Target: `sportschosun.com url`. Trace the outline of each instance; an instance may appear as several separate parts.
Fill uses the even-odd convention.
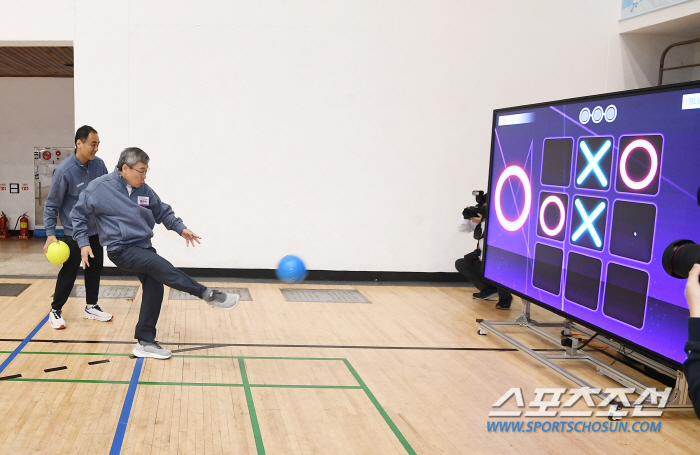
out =
[[[661,431],[662,422],[644,421],[629,422],[627,421],[618,421],[614,422],[610,421],[599,422],[581,421],[530,421],[526,422],[518,421],[487,421],[487,428],[488,432],[512,433],[534,433],[538,432],[549,433],[657,433]]]

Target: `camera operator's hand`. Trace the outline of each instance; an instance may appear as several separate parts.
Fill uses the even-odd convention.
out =
[[[469,219],[476,224],[478,224],[482,222],[483,221],[483,217],[481,214],[477,214],[479,215],[471,218]]]
[[[700,264],[695,263],[690,271],[686,286],[685,293],[686,298],[689,308],[691,317],[700,317],[700,283],[699,279],[700,275]]]

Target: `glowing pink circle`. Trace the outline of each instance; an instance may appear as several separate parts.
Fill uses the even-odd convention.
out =
[[[551,236],[555,236],[559,234],[563,228],[565,221],[565,209],[561,199],[554,195],[549,195],[543,202],[540,211],[539,217],[540,225],[542,229],[547,235]],[[550,203],[554,203],[559,209],[560,213],[560,220],[558,225],[553,229],[548,228],[545,222],[545,209]]]
[[[506,168],[499,178],[496,186],[495,195],[495,209],[498,220],[504,229],[511,232],[518,230],[523,226],[528,217],[531,206],[531,187],[528,177],[523,169],[517,166],[511,166]],[[519,179],[523,186],[525,198],[525,204],[519,217],[513,221],[507,219],[503,213],[501,205],[501,193],[503,186],[506,180],[511,177],[515,177]]]
[[[653,180],[658,169],[658,158],[657,153],[651,143],[643,139],[637,139],[630,143],[624,150],[621,156],[620,167],[620,175],[625,184],[630,188],[634,190],[640,190],[646,188]],[[642,181],[635,181],[631,179],[627,173],[626,164],[631,152],[638,148],[643,148],[649,154],[651,161],[651,168],[647,176]]]

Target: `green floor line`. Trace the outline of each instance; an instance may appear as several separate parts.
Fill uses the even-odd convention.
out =
[[[343,361],[346,359],[340,358],[318,358],[296,357],[261,357],[239,356],[244,359],[261,360],[312,360],[319,361],[317,360],[339,361]]]
[[[257,451],[258,455],[264,455],[265,451],[255,409],[250,386],[245,365],[245,360],[242,358],[238,358],[241,372],[241,376],[243,381],[247,404],[248,405],[249,413],[254,434]]]
[[[254,388],[287,388],[326,389],[362,389],[362,386],[342,386],[320,385],[297,385],[263,384],[250,384],[249,387]]]
[[[68,379],[50,378],[13,378],[6,381],[29,382],[58,383],[75,383],[104,384],[129,384],[129,381],[91,380]],[[223,387],[246,387],[244,383],[205,383],[183,382],[138,381],[138,385],[178,386]],[[323,385],[305,385],[283,384],[248,384],[247,387],[253,388],[286,388],[309,389],[362,389],[362,386],[345,386]]]
[[[340,358],[319,358],[297,357],[261,357],[239,356],[198,355],[188,355],[174,354],[171,358],[199,358],[222,359],[241,359],[264,360],[312,360],[317,361],[321,360],[330,361],[343,361],[346,359]],[[69,352],[34,351],[22,351],[18,354],[47,355],[100,356],[121,356],[126,357],[133,356],[132,354],[124,353],[113,353],[103,352],[91,353]],[[9,354],[14,351],[0,351],[0,354]]]
[[[139,381],[138,385],[152,385],[175,386],[192,386],[215,387],[244,387],[244,384],[230,383],[201,383],[179,382],[167,382],[145,381]]]
[[[308,389],[336,389],[363,390],[408,453],[415,455],[416,453],[400,431],[347,359],[343,358],[274,357],[222,356],[192,355],[175,355],[171,357],[189,358],[238,359],[243,383],[202,383],[139,381],[138,385],[194,386],[205,387],[244,387],[245,394],[258,455],[264,455],[265,451],[252,395],[252,388],[285,388]],[[245,364],[245,359],[258,360],[316,360],[343,361],[359,385],[353,386],[262,384],[250,384]],[[88,380],[64,379],[15,378],[5,380],[11,382],[73,383],[96,384],[113,384],[128,385],[131,381]],[[76,355],[99,356],[131,356],[131,354],[109,353],[79,353],[57,352],[38,352],[26,351],[18,354]],[[0,351],[0,354],[9,354],[14,351]]]
[[[356,372],[347,359],[344,359],[344,362],[348,368],[376,408],[409,454],[416,455],[416,453],[385,411],[366,385],[357,372]]]

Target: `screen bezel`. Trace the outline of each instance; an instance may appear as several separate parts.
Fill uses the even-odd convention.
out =
[[[521,110],[593,101],[607,100],[613,98],[623,98],[649,94],[684,90],[696,88],[700,89],[700,80],[657,87],[652,87],[579,97],[497,109],[493,111],[491,135],[491,142],[488,181],[488,194],[492,195],[493,168],[495,137],[495,130],[497,126],[497,118],[499,114]],[[677,369],[682,369],[683,364],[650,349],[642,346],[616,334],[549,305],[532,297],[512,289],[488,278],[484,278],[485,282],[502,288],[521,298],[597,332],[620,344],[644,355],[654,360]],[[484,271],[487,258],[489,221],[487,223],[484,231],[482,272]],[[697,214],[700,218],[700,206]]]

